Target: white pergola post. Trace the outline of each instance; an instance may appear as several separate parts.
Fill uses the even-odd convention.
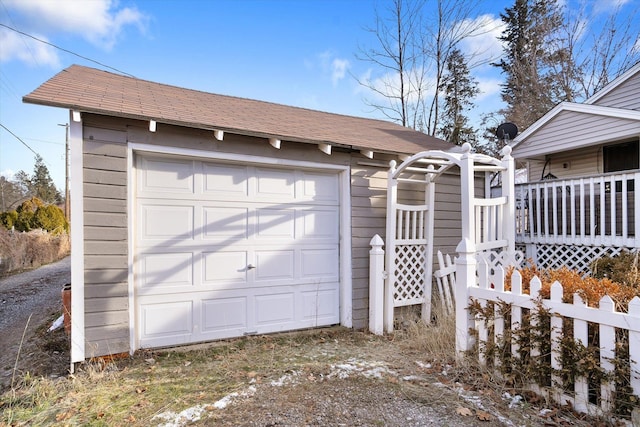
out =
[[[504,208],[503,219],[503,236],[507,241],[507,252],[508,258],[511,262],[515,262],[515,239],[516,235],[515,228],[515,163],[511,153],[511,146],[507,145],[502,149],[502,166],[505,168],[502,173],[502,196],[506,197],[506,204]]]
[[[390,168],[388,173],[387,206],[386,231],[386,255],[387,277],[384,287],[384,330],[387,334],[393,332],[394,316],[394,296],[395,270],[395,249],[396,215],[395,217],[397,198],[397,181],[393,176],[396,170],[396,163],[393,159],[390,163]],[[390,212],[395,214],[389,215]]]
[[[385,283],[384,279],[385,274],[384,269],[384,251],[382,248],[385,243],[377,233],[370,242],[371,247],[370,252],[370,268],[369,275],[370,279],[369,288],[369,329],[371,333],[378,335],[383,335],[384,331],[384,289]]]

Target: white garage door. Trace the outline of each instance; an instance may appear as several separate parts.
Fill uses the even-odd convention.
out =
[[[137,331],[140,347],[162,346],[327,325],[339,323],[339,195],[338,174],[330,172],[276,168],[265,166],[218,163],[190,159],[138,156],[136,160],[137,173],[136,192],[135,290]]]

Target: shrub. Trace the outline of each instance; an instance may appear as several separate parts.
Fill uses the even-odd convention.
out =
[[[640,264],[639,253],[632,253],[628,251],[622,251],[619,255],[613,256],[605,256],[595,260],[590,264],[591,276],[598,278],[607,278],[624,285],[640,289],[640,277],[639,270]]]
[[[32,219],[32,224],[33,228],[39,228],[55,234],[59,234],[64,232],[68,232],[69,226],[65,218],[62,210],[58,207],[54,205],[49,205],[45,206],[41,206],[37,208]]]
[[[606,277],[601,278],[595,277],[583,277],[577,272],[564,267],[557,269],[540,270],[535,266],[519,269],[523,280],[523,292],[529,294],[530,280],[536,275],[541,281],[541,288],[540,295],[545,299],[550,298],[551,285],[556,281],[560,282],[563,288],[563,301],[570,304],[573,300],[573,294],[577,293],[589,307],[597,307],[602,297],[607,294],[615,303],[617,311],[626,312],[630,301],[635,296],[640,296],[640,287],[629,286],[623,283],[616,282]],[[507,272],[506,288],[510,288],[512,269]]]
[[[35,230],[27,233],[13,232],[0,228],[0,275],[12,272],[33,268],[56,261],[63,258],[69,254],[70,250],[70,242],[69,235],[65,233],[54,235],[48,233],[41,230]]]
[[[58,207],[54,205],[46,205],[39,199],[34,197],[25,201],[14,211],[5,212],[0,215],[0,221],[5,228],[11,230],[14,226],[16,231],[27,232],[36,229],[41,229],[56,234],[60,234],[69,230],[69,225],[65,218],[62,210]]]
[[[8,211],[0,213],[0,224],[6,228],[7,230],[11,230],[15,225],[18,219],[18,215],[17,211],[13,210],[14,211]]]

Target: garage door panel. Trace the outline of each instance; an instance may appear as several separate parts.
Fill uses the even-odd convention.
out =
[[[326,209],[307,209],[301,210],[298,214],[302,224],[300,228],[301,232],[301,238],[310,240],[313,239],[330,240],[334,242],[338,242],[338,230],[337,226],[339,219],[338,207]]]
[[[147,291],[166,289],[172,288],[176,290],[184,291],[193,287],[193,274],[194,258],[193,253],[184,253],[149,253],[141,254],[138,263],[139,269],[137,277],[139,285],[142,291]]]
[[[203,239],[220,239],[231,240],[235,242],[247,239],[249,234],[249,209],[236,207],[203,207],[204,234]]]
[[[284,239],[293,240],[295,237],[295,218],[296,214],[295,209],[271,208],[256,208],[256,239]]]
[[[140,233],[140,243],[145,244],[159,244],[163,242],[193,240],[194,236],[194,206],[188,206],[163,205],[155,204],[145,204],[144,202],[140,204],[138,211],[140,216],[142,227],[139,227]],[[144,241],[153,241],[148,243]]]
[[[295,321],[294,312],[294,306],[295,296],[293,292],[287,293],[272,293],[261,295],[256,295],[254,308],[255,322],[258,327],[268,325],[288,323]]]
[[[190,160],[181,160],[154,158],[142,158],[138,184],[138,190],[143,193],[148,192],[154,192],[159,193],[160,197],[167,197],[166,193],[179,194],[192,194],[194,191],[194,162]]]
[[[336,281],[339,275],[339,255],[337,249],[333,248],[328,248],[326,249],[305,249],[301,250],[300,263],[301,263],[300,274],[301,278],[326,278]]]
[[[338,194],[335,189],[338,188],[338,179],[336,174],[326,174],[306,172],[302,172],[302,199],[309,200],[338,203]]]
[[[249,182],[248,170],[246,166],[227,165],[203,163],[204,187],[203,192],[210,197],[220,196],[224,198],[233,197],[235,198],[248,196],[248,180]]]
[[[278,251],[266,250],[255,250],[255,257],[256,261],[255,268],[255,282],[268,281],[276,279],[281,280],[290,280],[294,279],[294,270],[295,250],[282,250]]]
[[[203,279],[204,284],[218,285],[229,284],[246,284],[248,271],[247,266],[247,251],[216,251],[214,252],[207,252],[203,253],[203,264],[204,268]]]
[[[339,323],[339,295],[337,289],[331,287],[330,289],[306,291],[302,293],[302,319],[306,320],[317,321],[316,325],[321,324]]]
[[[157,340],[161,338],[166,338],[191,335],[193,332],[193,303],[191,300],[168,302],[156,302],[152,300],[140,304],[140,323],[144,337],[151,340]]]
[[[295,196],[295,172],[292,170],[270,169],[262,168],[255,168],[256,174],[256,186],[255,190],[257,198],[271,200],[275,198],[280,199],[293,200]]]
[[[206,299],[202,301],[202,333],[208,333],[235,330],[240,334],[246,331],[248,307],[247,297],[233,297],[231,298],[226,298]]]

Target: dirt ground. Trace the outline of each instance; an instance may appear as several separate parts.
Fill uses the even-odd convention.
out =
[[[46,330],[62,312],[60,290],[70,280],[68,259],[39,270],[0,280],[0,324],[4,351],[0,353],[2,392],[18,396],[31,391],[10,388],[15,375],[17,385],[25,374],[52,379],[58,393],[44,412],[33,407],[21,422],[15,404],[10,408],[0,406],[12,418],[0,425],[83,425],[87,423],[172,426],[195,425],[236,426],[488,426],[607,426],[616,424],[584,419],[562,408],[545,407],[542,400],[526,396],[527,402],[483,376],[474,376],[453,366],[451,357],[434,358],[413,343],[410,335],[401,333],[396,336],[380,337],[339,327],[264,337],[253,337],[175,349],[139,352],[131,358],[116,361],[98,380],[92,366],[68,377],[69,360],[68,339],[62,328],[52,332]],[[103,407],[96,395],[114,393],[114,384],[118,384],[117,394]],[[181,392],[162,392],[168,380]]]
[[[4,350],[0,352],[0,393],[10,387],[14,377],[20,378],[26,374],[36,376],[57,377],[67,375],[69,368],[69,345],[63,327],[51,332],[46,331],[58,317],[63,314],[61,293],[63,286],[70,282],[70,258],[68,257],[60,261],[37,269],[6,277],[0,279],[0,347]]]

